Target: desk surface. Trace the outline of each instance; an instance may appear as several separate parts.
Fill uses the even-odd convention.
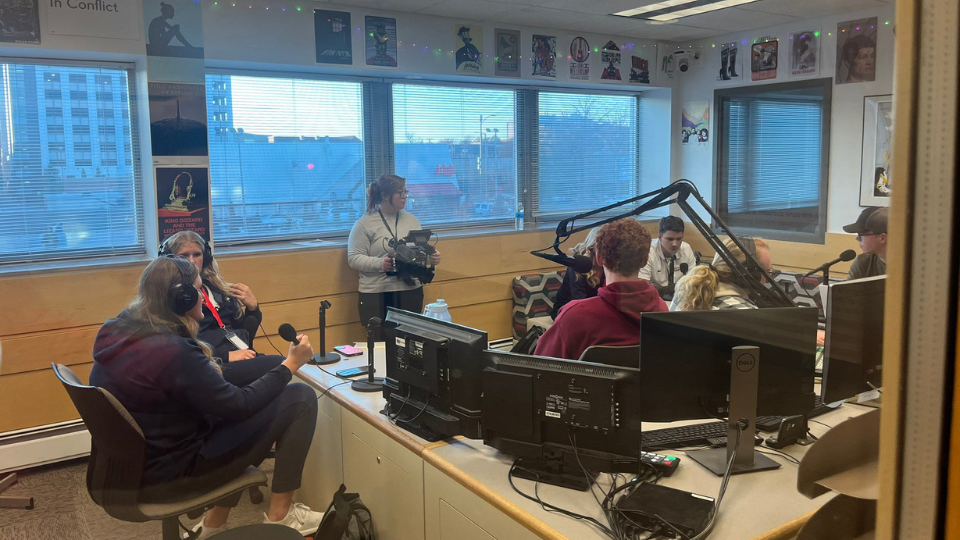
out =
[[[320,391],[328,390],[333,399],[495,506],[532,530],[548,538],[604,539],[604,534],[588,523],[545,511],[537,504],[516,494],[508,483],[507,473],[514,458],[480,442],[460,437],[443,442],[431,443],[396,426],[379,412],[385,403],[381,392],[355,393],[348,384],[330,388],[341,381],[313,366],[305,366],[297,376]],[[796,491],[797,465],[766,449],[773,459],[782,465],[778,470],[732,476],[710,540],[739,540],[761,536],[822,506],[832,495],[826,495],[810,500]],[[660,480],[663,485],[712,497],[717,496],[721,480],[679,451],[671,451],[682,459],[680,466],[673,476]],[[592,494],[542,484],[539,489],[541,500],[606,522]],[[871,408],[853,405],[846,405],[818,417],[810,425],[812,433],[818,436],[845,419],[868,412]],[[323,368],[330,372],[366,364],[368,358],[364,355],[347,359]],[[379,347],[375,352],[375,364],[378,375],[385,375],[385,350]],[[522,479],[513,479],[519,489],[532,495],[535,483]],[[801,459],[808,447],[793,445],[782,451]],[[604,474],[599,477],[605,488],[609,486],[610,476]],[[668,426],[677,424],[649,424],[650,430]]]

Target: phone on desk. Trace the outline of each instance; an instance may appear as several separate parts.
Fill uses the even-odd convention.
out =
[[[355,347],[351,345],[340,345],[334,347],[334,350],[343,355],[348,357],[362,355],[364,351]]]
[[[360,366],[358,367],[350,368],[341,370],[336,372],[336,375],[341,378],[348,378],[360,376],[368,374],[368,366]]]

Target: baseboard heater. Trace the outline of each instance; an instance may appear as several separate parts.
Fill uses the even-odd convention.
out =
[[[83,421],[78,419],[71,421],[0,433],[0,474],[87,456],[91,447],[91,439]]]

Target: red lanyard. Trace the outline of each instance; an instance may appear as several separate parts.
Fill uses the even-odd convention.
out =
[[[202,293],[204,298],[204,303],[218,323],[222,329],[225,327],[216,309],[210,300],[206,291],[206,286],[202,289]]]

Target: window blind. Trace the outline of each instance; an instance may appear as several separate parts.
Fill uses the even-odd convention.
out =
[[[212,204],[215,241],[222,245],[253,241],[277,240],[346,235],[365,208],[361,83],[313,79],[249,76],[234,74],[208,74],[206,78]]]
[[[131,67],[119,65],[48,64],[23,62],[0,62],[2,85],[0,124],[0,264],[6,264],[112,255],[144,253],[143,211],[139,160],[140,150],[135,128],[136,119]]]
[[[407,206],[423,225],[468,227],[512,220],[517,206],[517,174],[516,99],[514,90],[407,84],[394,84],[392,89],[393,99],[393,133],[396,174],[406,178],[410,195]]]
[[[539,126],[537,137],[539,152],[539,173],[533,183],[533,199],[536,205],[534,216],[566,215],[598,208],[639,194],[639,176],[638,97],[634,95],[621,95],[547,92],[541,91],[538,96]]]

